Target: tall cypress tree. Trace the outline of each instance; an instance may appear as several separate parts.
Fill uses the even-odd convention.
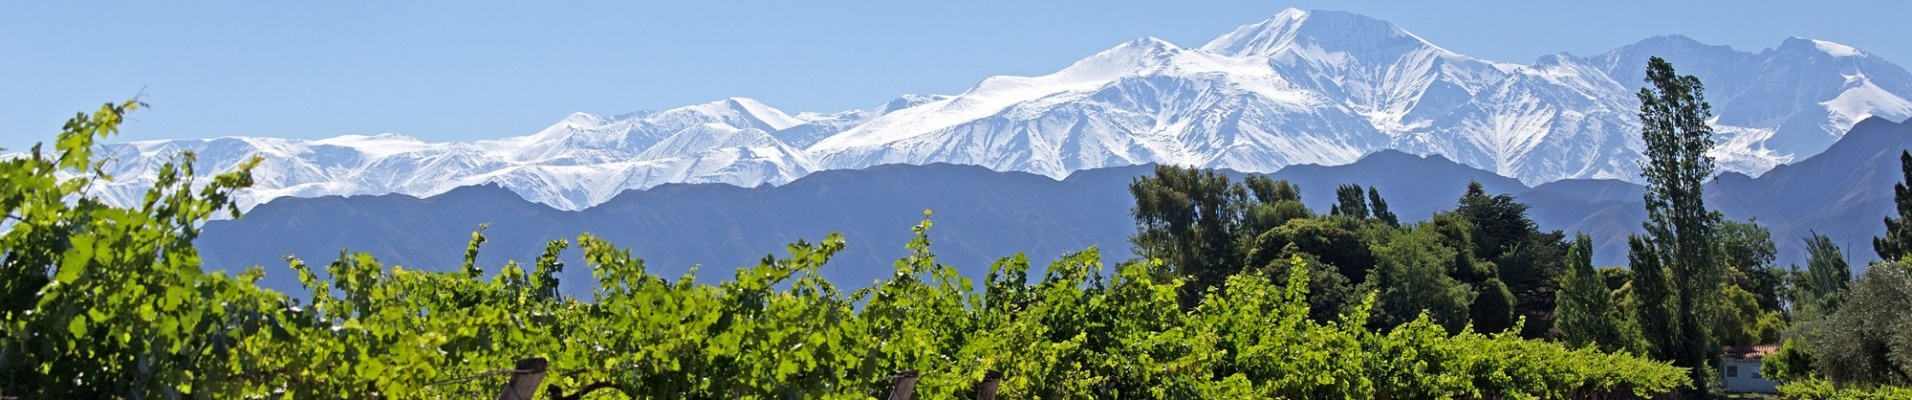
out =
[[[1389,210],[1388,205],[1375,188],[1371,186],[1367,188],[1369,204],[1374,218],[1381,220],[1391,226],[1399,226],[1399,220],[1397,216]]]
[[[1361,186],[1354,184],[1345,184],[1338,187],[1336,191],[1337,203],[1331,207],[1330,215],[1348,215],[1360,219],[1369,217],[1369,208]]]
[[[1894,185],[1894,197],[1898,218],[1886,217],[1884,221],[1887,228],[1884,236],[1873,239],[1875,250],[1882,260],[1891,261],[1899,260],[1912,252],[1912,187],[1907,186],[1912,183],[1912,152],[1903,150],[1900,158],[1901,162],[1903,181]]]
[[[1691,368],[1696,398],[1707,398],[1706,388],[1713,377],[1705,366],[1719,350],[1708,330],[1715,298],[1719,293],[1724,271],[1715,254],[1715,226],[1722,218],[1704,205],[1703,184],[1715,171],[1715,160],[1706,153],[1714,147],[1713,131],[1707,121],[1712,118],[1710,105],[1705,101],[1701,82],[1694,76],[1677,74],[1671,64],[1658,57],[1651,57],[1646,70],[1646,80],[1651,86],[1640,90],[1638,97],[1641,102],[1639,113],[1647,160],[1642,163],[1642,174],[1647,182],[1644,198],[1649,220],[1643,223],[1648,241],[1669,273],[1673,308],[1677,319],[1671,328],[1674,342],[1659,351],[1677,366]]]

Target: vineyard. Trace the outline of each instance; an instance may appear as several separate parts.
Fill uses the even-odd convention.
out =
[[[1022,255],[1003,258],[980,280],[938,263],[928,238],[928,212],[892,278],[865,288],[841,288],[821,278],[817,270],[849,244],[834,234],[814,243],[799,241],[718,283],[653,275],[628,250],[584,234],[574,242],[596,281],[585,298],[558,292],[567,240],[549,243],[542,257],[527,265],[479,266],[470,261],[454,272],[430,272],[383,265],[371,254],[345,253],[320,265],[289,259],[309,293],[275,293],[253,285],[265,272],[258,266],[233,275],[203,271],[192,243],[201,224],[221,212],[237,215],[229,196],[251,183],[250,164],[206,182],[195,182],[190,153],[166,166],[140,208],[111,208],[88,195],[89,184],[105,179],[89,150],[142,104],[131,100],[71,119],[50,154],[38,149],[0,164],[0,205],[8,218],[0,249],[0,321],[0,398],[438,398],[494,396],[517,359],[548,359],[546,385],[571,390],[592,385],[617,388],[593,396],[680,398],[875,398],[886,394],[900,371],[914,372],[918,398],[973,398],[979,381],[999,372],[1001,398],[1653,398],[1685,386],[1686,370],[1636,356],[1520,338],[1518,327],[1492,334],[1446,328],[1424,315],[1388,330],[1369,329],[1374,293],[1327,321],[1310,318],[1309,281],[1321,273],[1296,256],[1282,267],[1239,273],[1203,293],[1197,306],[1177,302],[1184,281],[1157,261],[1101,266],[1098,248],[1087,249],[1036,270]],[[465,259],[474,260],[485,242],[482,229],[473,235]]]

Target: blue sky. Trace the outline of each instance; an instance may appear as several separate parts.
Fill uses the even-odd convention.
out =
[[[1901,64],[1912,63],[1912,47],[1902,18],[1912,14],[1912,2],[1896,0],[1754,1],[1378,1],[1053,1],[859,2],[825,0],[773,2],[493,2],[489,1],[193,2],[115,1],[3,3],[0,12],[0,147],[18,149],[49,138],[76,111],[141,93],[154,108],[140,112],[119,140],[246,135],[307,138],[397,132],[433,141],[493,138],[533,133],[575,111],[605,114],[674,107],[735,96],[756,98],[792,113],[871,107],[905,93],[957,93],[989,75],[1040,75],[1137,36],[1153,36],[1191,47],[1236,27],[1268,18],[1286,7],[1346,10],[1388,20],[1450,50],[1498,61],[1525,62],[1553,52],[1593,54],[1655,35],[1675,33],[1751,51],[1775,46],[1787,36],[1801,36],[1846,43]]]

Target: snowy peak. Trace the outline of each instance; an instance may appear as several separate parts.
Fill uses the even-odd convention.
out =
[[[890,101],[880,106],[873,110],[876,115],[885,114],[892,111],[913,107],[928,103],[947,99],[950,96],[942,95],[932,95],[906,94]]]
[[[643,121],[670,129],[682,129],[708,122],[720,122],[741,128],[754,128],[770,131],[783,130],[806,122],[791,116],[778,109],[766,105],[753,99],[743,98],[731,98],[702,104],[668,110],[643,117]]]
[[[1255,55],[1272,56],[1287,52],[1300,51],[1311,47],[1332,51],[1374,52],[1391,50],[1396,53],[1411,48],[1436,46],[1391,23],[1361,15],[1339,11],[1303,10],[1290,8],[1265,21],[1240,27],[1216,38],[1201,47],[1204,51],[1233,56]]]
[[[1791,37],[1782,42],[1777,50],[1781,52],[1810,52],[1821,53],[1833,57],[1870,57],[1870,55],[1854,47],[1829,41],[1797,37]]]
[[[1079,61],[1064,69],[1060,74],[1073,74],[1095,76],[1102,78],[1133,74],[1160,67],[1172,59],[1182,48],[1168,42],[1154,37],[1143,37],[1116,46]]]
[[[1706,82],[1720,143],[1714,152],[1724,170],[1756,175],[1782,163],[1819,153],[1861,120],[1912,118],[1912,73],[1861,50],[1828,41],[1794,38],[1754,54],[1674,35],[1651,38],[1592,57],[1558,54],[1523,64],[1493,62],[1451,52],[1386,21],[1344,12],[1285,9],[1271,18],[1228,31],[1199,47],[1183,47],[1151,36],[1117,44],[1043,76],[992,76],[955,95],[907,95],[858,110],[792,115],[751,98],[729,98],[665,110],[614,115],[572,114],[531,135],[466,143],[430,143],[395,135],[352,135],[314,141],[262,138],[156,141],[102,146],[117,162],[112,173],[125,177],[150,176],[168,155],[185,150],[198,151],[204,172],[213,173],[255,154],[266,157],[249,203],[276,197],[400,193],[423,197],[466,185],[498,184],[537,202],[572,210],[592,206],[627,190],[684,182],[719,182],[747,186],[781,184],[817,170],[866,168],[877,165],[951,163],[1061,177],[1086,169],[1153,163],[1271,172],[1296,164],[1340,165],[1383,150],[1434,156],[1532,183],[1575,178],[1637,179],[1641,150],[1636,97],[1647,57],[1658,56]],[[114,199],[137,200],[145,188],[131,177],[106,190]]]

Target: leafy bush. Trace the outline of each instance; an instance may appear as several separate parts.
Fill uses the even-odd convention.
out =
[[[1823,379],[1802,379],[1783,384],[1778,387],[1781,397],[1788,399],[1813,400],[1892,400],[1912,398],[1912,388],[1889,386],[1884,386],[1869,388],[1835,388],[1831,382]]]

